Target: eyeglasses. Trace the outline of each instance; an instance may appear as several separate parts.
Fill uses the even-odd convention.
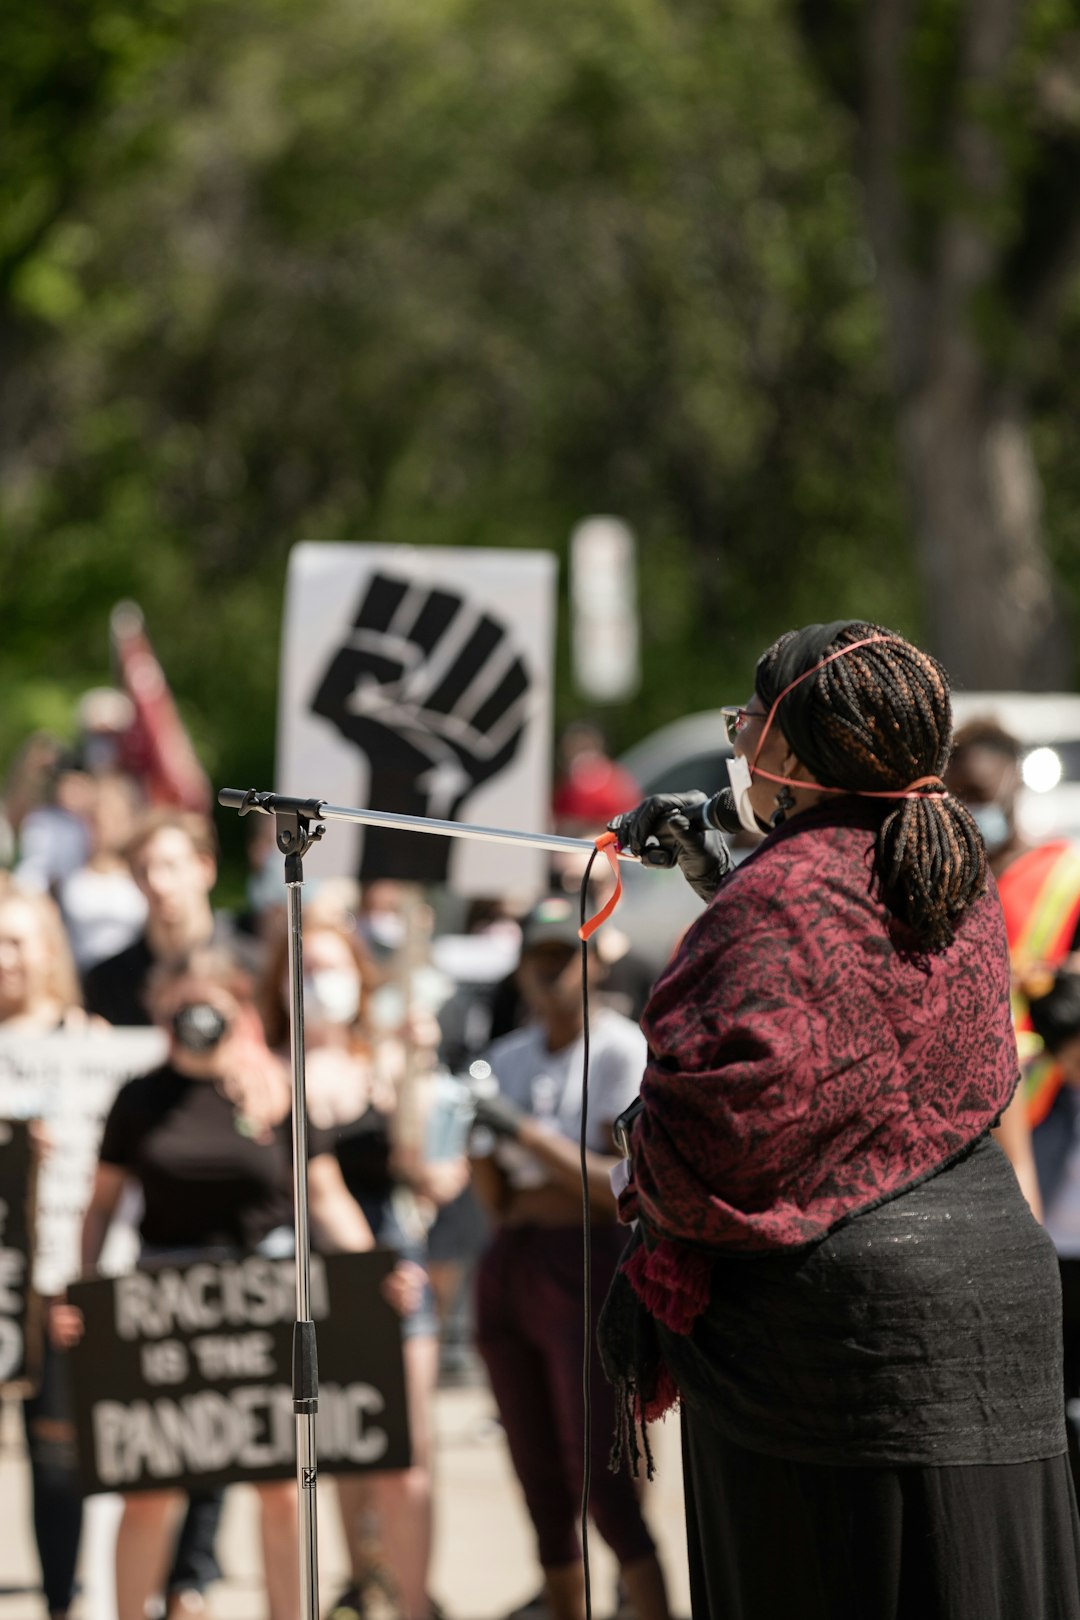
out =
[[[756,720],[761,721],[767,717],[765,709],[753,710],[742,707],[725,706],[720,709],[728,742],[732,744],[750,721]]]

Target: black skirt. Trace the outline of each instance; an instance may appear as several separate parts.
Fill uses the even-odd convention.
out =
[[[808,1249],[790,1254],[718,1258],[714,1266],[711,1302],[689,1336],[659,1329],[662,1353],[689,1411],[744,1449],[800,1462],[854,1466],[1007,1464],[1042,1460],[1066,1451],[1062,1372],[1061,1285],[1054,1247],[1027,1207],[1011,1167],[997,1143],[986,1136],[955,1162],[909,1190],[854,1218]]]
[[[710,1308],[687,1339],[663,1331],[662,1346],[682,1392],[688,1533],[694,1620],[1080,1620],[1080,1527],[1065,1445],[1060,1292],[1053,1246],[1033,1219],[999,1146],[986,1137],[958,1161],[904,1194],[860,1216],[803,1255],[718,1264]]]
[[[1024,1463],[943,1467],[842,1467],[790,1461],[744,1450],[683,1408],[683,1449],[692,1609],[695,1620],[1051,1620],[1080,1620],[1080,1532],[1070,1471],[1065,1455]]]

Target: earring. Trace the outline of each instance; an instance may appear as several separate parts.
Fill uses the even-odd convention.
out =
[[[785,821],[787,813],[794,808],[796,802],[793,795],[788,786],[784,785],[775,796],[776,809],[771,818],[771,824],[774,828],[778,827]]]

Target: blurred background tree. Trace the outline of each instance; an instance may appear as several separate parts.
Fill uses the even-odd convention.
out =
[[[866,221],[885,309],[900,458],[910,497],[913,533],[926,590],[932,639],[948,666],[972,685],[1026,688],[1072,684],[1075,657],[1045,544],[1041,480],[1033,449],[1030,414],[1039,389],[1060,367],[1059,335],[1065,314],[1076,315],[1080,243],[1080,13],[1068,0],[801,0],[802,23],[824,81],[856,118],[855,157],[863,181]]]
[[[759,646],[798,621],[857,613],[925,634],[967,684],[1072,684],[1073,650],[1063,627],[1080,580],[1072,441],[1079,302],[1064,214],[1077,91],[1073,5],[1037,0],[987,43],[972,22],[1004,0],[733,0],[728,4],[555,0],[533,15],[486,0],[264,0],[44,1],[1,25],[3,111],[23,134],[6,144],[0,198],[38,197],[3,240],[0,310],[5,421],[0,451],[0,586],[7,611],[0,661],[10,699],[0,723],[0,754],[105,668],[107,609],[122,595],[137,598],[215,781],[270,779],[281,590],[288,547],[301,538],[564,547],[571,526],[586,512],[616,511],[637,530],[641,548],[645,690],[610,720],[618,744],[677,714],[743,694]],[[558,711],[574,710],[564,653]]]

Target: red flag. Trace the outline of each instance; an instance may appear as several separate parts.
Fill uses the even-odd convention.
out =
[[[123,687],[135,707],[135,720],[125,748],[125,765],[141,779],[151,805],[172,805],[206,814],[211,812],[212,792],[209,780],[200,763],[145,630],[142,612],[134,602],[122,602],[113,609],[110,626],[114,651]]]

